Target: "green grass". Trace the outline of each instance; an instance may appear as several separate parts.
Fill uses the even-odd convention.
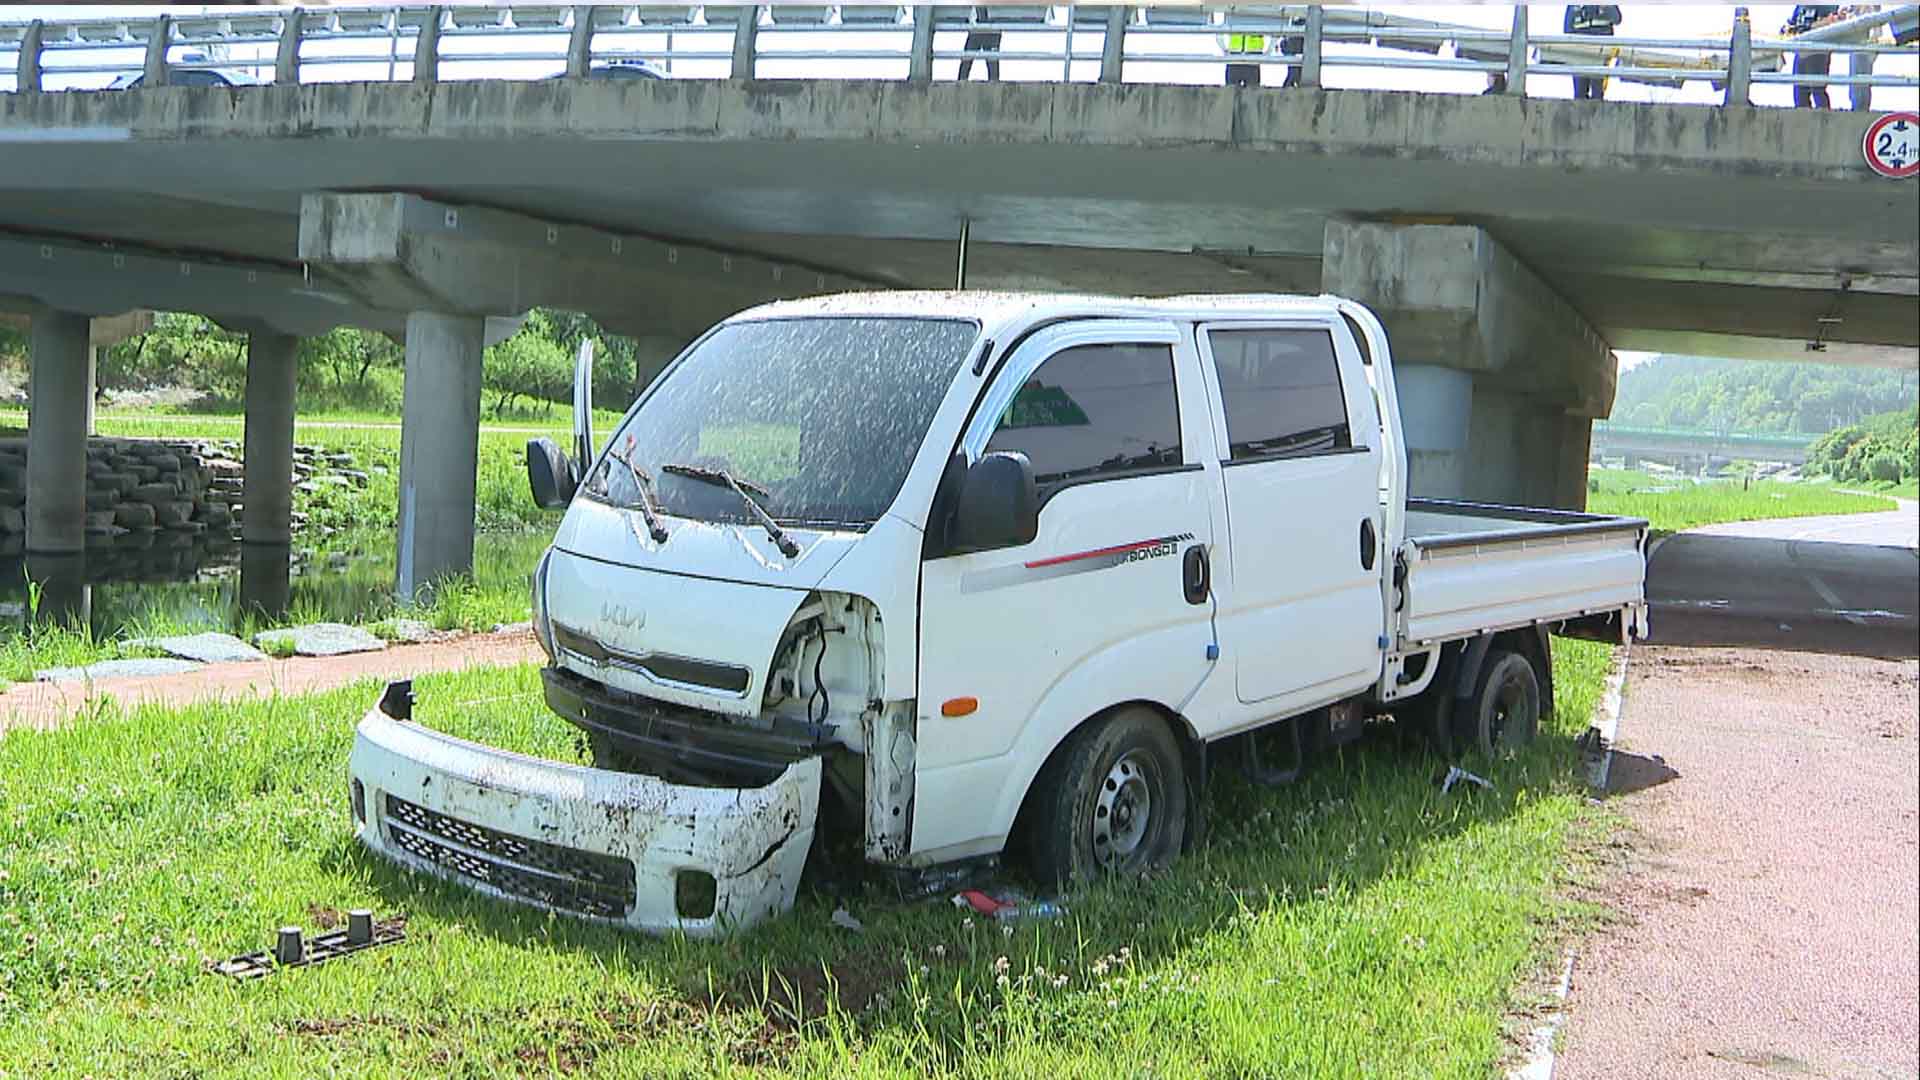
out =
[[[1840,491],[1824,483],[1757,480],[1745,488],[1737,479],[1696,482],[1684,477],[1657,477],[1638,470],[1591,468],[1588,507],[1591,512],[1645,518],[1657,533],[1675,532],[1702,525],[1726,522],[1892,510],[1897,505],[1886,498]]]
[[[1855,488],[1880,494],[1913,500],[1920,499],[1920,479],[1910,479],[1900,482],[1882,482],[1859,485],[1848,484],[1848,488]]]
[[[941,1071],[981,1077],[1123,1075],[1484,1076],[1509,1050],[1502,1026],[1517,992],[1583,910],[1561,897],[1576,845],[1598,821],[1577,781],[1573,740],[1598,698],[1607,648],[1558,641],[1558,715],[1524,758],[1484,768],[1498,789],[1440,795],[1437,760],[1372,739],[1328,758],[1300,784],[1274,792],[1219,774],[1209,790],[1212,835],[1171,872],[1151,882],[1108,885],[1071,898],[1067,918],[1014,928],[964,918],[942,900],[904,904],[878,883],[849,887],[840,900],[867,923],[859,936],[828,927],[835,900],[809,891],[795,912],[726,943],[644,938],[481,899],[457,887],[409,876],[362,852],[348,829],[344,776],[353,723],[375,696],[373,684],[311,697],[99,712],[57,732],[17,731],[0,738],[0,1074],[11,1076],[711,1075],[914,1076]],[[565,760],[579,756],[574,730],[544,713],[534,670],[524,667],[421,678],[419,715],[455,733]],[[359,905],[410,918],[406,943],[241,986],[203,971],[205,961],[266,947],[274,929]]]

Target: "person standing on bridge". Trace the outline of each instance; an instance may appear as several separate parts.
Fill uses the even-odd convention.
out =
[[[1304,62],[1305,40],[1304,36],[1291,36],[1283,39],[1281,43],[1281,52],[1286,55],[1300,58]],[[1298,87],[1301,83],[1303,72],[1303,63],[1297,63],[1287,67],[1281,86],[1285,88]]]
[[[1616,27],[1622,20],[1621,7],[1613,5],[1569,5],[1565,10],[1563,32],[1570,35],[1595,36],[1614,36]],[[1599,77],[1574,76],[1574,99],[1601,100],[1604,96],[1604,79]]]
[[[1267,51],[1268,43],[1266,35],[1235,32],[1226,35],[1225,50],[1229,56],[1259,56]],[[1235,62],[1229,61],[1226,66],[1225,85],[1232,87],[1256,87],[1262,85],[1261,65],[1257,63]]]
[[[970,30],[964,42],[964,50],[970,53],[978,51],[990,54],[984,60],[987,82],[998,81],[1000,76],[1000,63],[998,55],[1002,42],[1002,33],[996,30]],[[988,23],[992,20],[991,8],[987,6],[977,6],[973,8],[972,21],[976,25]],[[958,81],[968,81],[975,59],[969,55],[960,60],[957,77]]]
[[[1782,28],[1782,33],[1789,36],[1800,35],[1812,30],[1838,15],[1839,5],[1798,5],[1794,9],[1788,21]],[[1824,51],[1795,51],[1792,71],[1796,75],[1826,76],[1830,73],[1831,53]],[[1832,109],[1828,87],[1823,84],[1808,85],[1796,81],[1794,85],[1794,103],[1796,108]]]

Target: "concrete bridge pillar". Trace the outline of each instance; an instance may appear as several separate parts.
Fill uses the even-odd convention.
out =
[[[1459,499],[1467,498],[1467,445],[1473,405],[1473,378],[1469,373],[1437,364],[1402,361],[1396,350],[1396,384],[1403,408],[1403,425],[1407,441],[1410,490],[1427,497]]]
[[[398,520],[396,590],[408,598],[438,578],[471,572],[474,546],[477,457],[485,319],[479,316],[414,312],[407,319]]]
[[[86,315],[43,309],[33,315],[30,334],[31,364],[27,467],[26,548],[33,553],[69,553],[85,550],[85,490],[87,425],[91,397],[89,319]]]
[[[243,506],[240,539],[247,544],[285,545],[291,542],[291,516],[295,396],[299,339],[289,335],[256,330],[249,334],[245,396]]]
[[[1393,348],[1408,439],[1411,491],[1420,496],[1583,508],[1591,421],[1608,415],[1614,394],[1615,366],[1611,351],[1585,318],[1483,229],[1473,226],[1330,222],[1323,252],[1324,290],[1367,303],[1384,322]]]

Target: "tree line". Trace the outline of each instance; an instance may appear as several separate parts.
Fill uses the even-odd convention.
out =
[[[537,308],[529,312],[517,334],[484,350],[482,376],[483,410],[495,417],[548,413],[554,404],[570,400],[574,357],[583,340],[595,340],[594,399],[597,407],[621,410],[635,397],[636,349],[631,339],[607,333],[587,315]],[[197,392],[206,411],[230,411],[243,405],[246,379],[246,335],[229,331],[203,316],[185,313],[159,313],[151,330],[103,350],[96,371],[97,392],[181,386]],[[326,334],[303,339],[299,353],[297,399],[302,410],[347,410],[397,414],[401,410],[404,349],[400,343],[377,331],[338,327]],[[30,344],[25,333],[0,325],[0,365],[25,375]]]
[[[1916,373],[1821,363],[1756,362],[1664,354],[1626,373],[1620,379],[1610,422],[1624,426],[1728,433],[1805,435],[1810,439],[1884,413],[1902,411],[1915,402]]]

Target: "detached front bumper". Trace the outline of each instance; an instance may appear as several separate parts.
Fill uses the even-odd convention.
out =
[[[435,731],[412,721],[410,684],[394,683],[359,723],[350,764],[353,815],[363,844],[403,865],[460,882],[487,894],[654,932],[680,930],[693,937],[718,937],[791,909],[815,828],[822,769],[817,756],[796,762],[763,788],[715,788],[675,785],[655,777],[570,765],[503,751]]]

